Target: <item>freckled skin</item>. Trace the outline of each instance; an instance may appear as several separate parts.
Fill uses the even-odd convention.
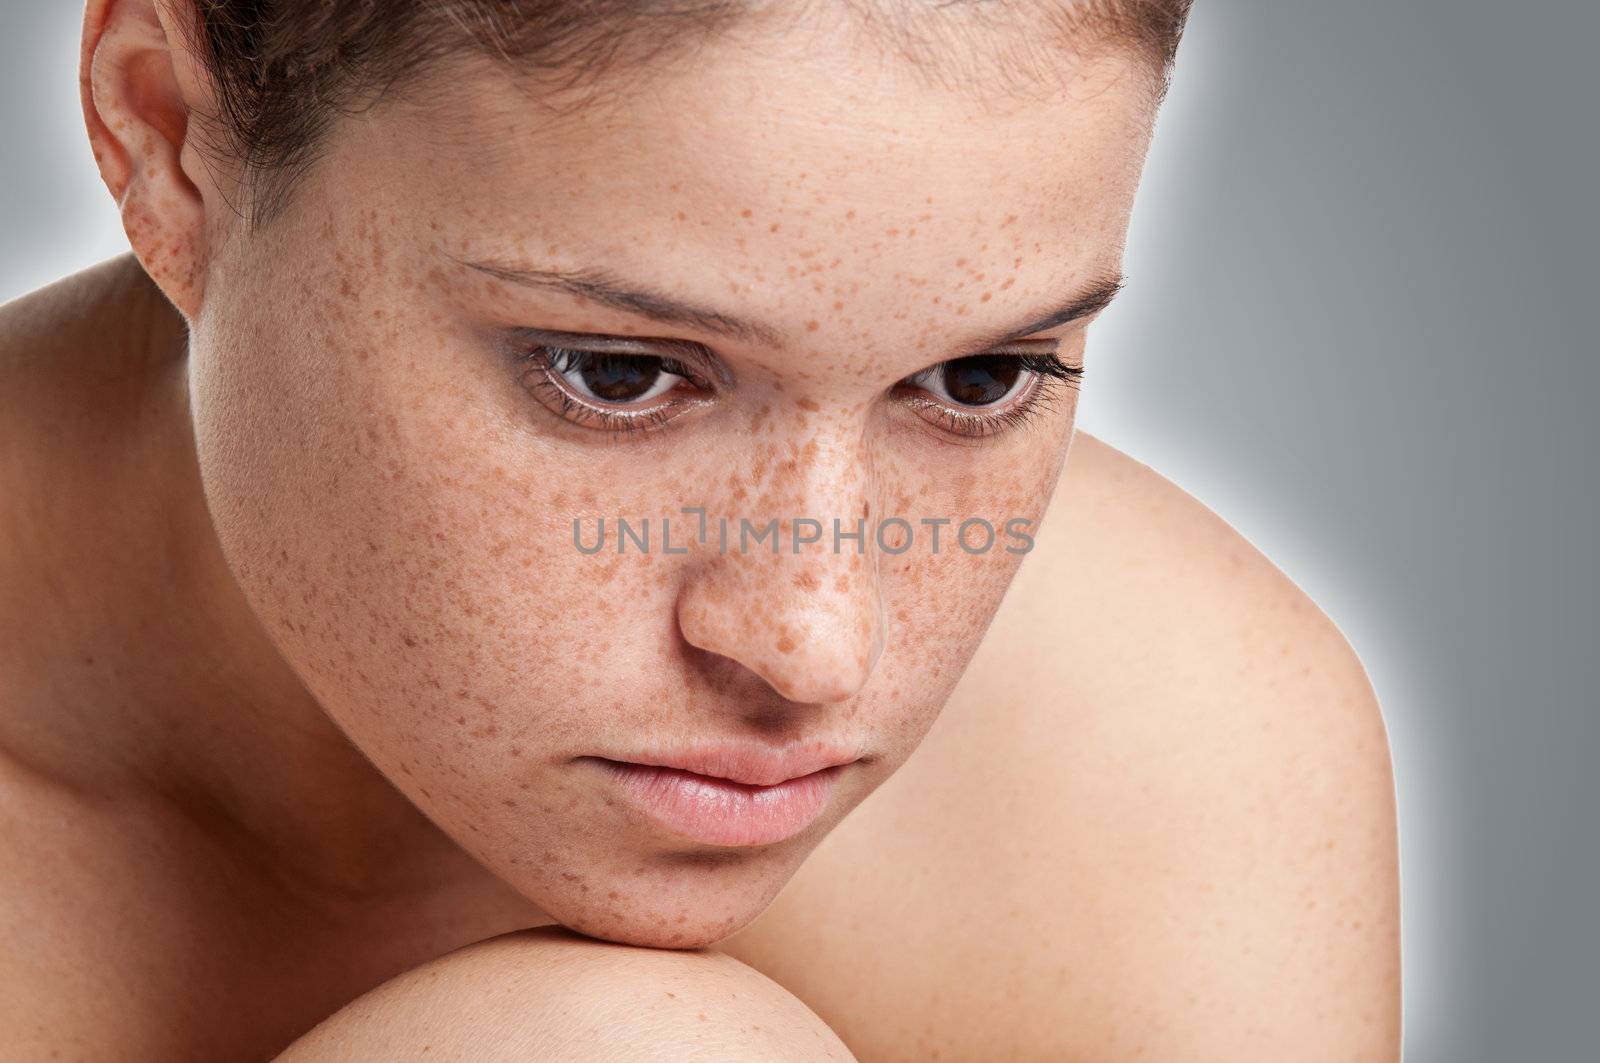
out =
[[[219,189],[205,185],[206,219],[140,205],[125,221],[144,266],[191,321],[190,384],[204,493],[230,568],[259,621],[323,710],[400,792],[478,861],[560,923],[594,936],[644,945],[694,947],[722,940],[759,915],[824,835],[913,754],[967,664],[1023,556],[1000,548],[973,555],[955,545],[961,520],[1040,520],[1065,458],[1076,405],[1069,390],[1027,423],[982,440],[960,440],[925,420],[894,391],[900,379],[972,349],[977,336],[1019,323],[1117,265],[1150,119],[1149,77],[1136,57],[1078,60],[1080,89],[1001,113],[972,96],[930,90],[844,33],[803,53],[710,45],[691,71],[661,69],[644,91],[611,99],[589,119],[546,127],[501,72],[474,61],[436,75],[454,86],[448,110],[385,104],[337,124],[284,214],[259,234],[238,229]],[[843,741],[862,750],[819,822],[791,842],[726,855],[659,832],[576,759],[733,736]],[[735,378],[709,402],[659,428],[623,438],[564,422],[526,389],[505,339],[513,327],[697,340],[713,349]],[[715,537],[680,554],[579,554],[572,546],[573,518],[679,519],[683,505],[751,521],[901,516],[916,530],[905,553],[846,545],[718,554]],[[776,348],[658,324],[573,297],[518,287],[457,266],[447,254],[573,269],[596,265],[776,326],[789,340]],[[1068,364],[1082,360],[1083,327],[1052,329]],[[950,518],[937,555],[930,550],[922,518]]]

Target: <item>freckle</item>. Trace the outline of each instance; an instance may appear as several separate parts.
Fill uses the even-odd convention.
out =
[[[797,405],[802,409],[807,411],[814,412],[820,410],[820,406],[815,400],[808,398],[803,398],[798,401]]]
[[[786,654],[791,653],[796,649],[796,644],[789,636],[785,635],[778,640],[777,648],[780,652]]]
[[[752,216],[752,211],[747,208],[741,211],[740,214],[741,217],[748,218]]]
[[[680,210],[676,212],[676,220],[681,221],[686,220],[687,216],[685,212]]]
[[[819,323],[813,319],[812,320],[808,320],[805,326],[806,331],[815,331],[819,329]]]
[[[780,224],[774,221],[769,228],[769,232],[776,233],[780,228]]]
[[[842,301],[836,301],[833,305],[833,310],[837,312],[842,310],[844,305]]]
[[[900,234],[901,230],[897,228],[889,228],[885,230],[885,236],[897,236]]]

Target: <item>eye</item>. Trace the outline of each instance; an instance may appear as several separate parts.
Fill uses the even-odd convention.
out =
[[[667,371],[661,359],[646,356],[561,350],[552,360],[552,370],[560,375],[566,384],[582,397],[597,402],[620,404],[641,404],[671,390],[674,384],[687,378]]]
[[[989,353],[950,360],[933,366],[899,382],[913,408],[923,417],[961,436],[984,437],[1023,423],[1049,403],[1059,388],[1077,389],[1084,369],[1064,364],[1054,355]]]
[[[657,426],[705,400],[712,388],[710,384],[678,360],[657,355],[541,345],[530,349],[523,357],[528,367],[522,381],[547,407],[565,419],[581,426],[612,431],[633,431]]]
[[[943,362],[908,379],[940,400],[959,407],[977,408],[993,406],[1003,401],[1028,383],[1028,377],[1016,356],[980,355]]]

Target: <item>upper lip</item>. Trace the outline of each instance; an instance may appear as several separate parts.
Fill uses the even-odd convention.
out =
[[[670,751],[658,751],[608,759],[631,764],[672,768],[753,786],[771,786],[860,759],[860,754],[841,745],[816,741],[780,747],[757,743],[720,743]]]

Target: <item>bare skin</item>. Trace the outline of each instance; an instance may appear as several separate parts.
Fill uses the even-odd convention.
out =
[[[1392,794],[1381,721],[1359,664],[1333,626],[1272,565],[1169,483],[1074,428],[1071,389],[1036,407],[1035,374],[988,411],[917,383],[948,359],[1016,357],[985,348],[1069,288],[1080,311],[1016,342],[1081,360],[1095,283],[1115,273],[1154,101],[1137,57],[1074,47],[1059,91],[1024,104],[931,86],[828,19],[750,49],[721,42],[573,126],[543,124],[501,73],[461,66],[418,106],[376,108],[337,128],[283,216],[262,234],[240,227],[226,162],[203,155],[190,125],[208,90],[173,26],[186,4],[94,0],[85,17],[84,88],[90,140],[135,252],[7,306],[0,321],[0,746],[8,861],[0,1022],[36,1055],[167,1059],[376,1056],[402,1044],[507,1058],[612,1055],[610,1037],[657,1055],[693,1043],[736,1057],[983,1058],[1384,1058],[1398,1027]],[[861,753],[810,827],[775,845],[710,848],[635,815],[584,758],[626,756],[647,739],[833,740]],[[699,500],[728,512],[1044,516],[1034,553],[722,556],[703,550],[583,565],[558,533],[573,507],[656,514]],[[525,326],[660,347],[661,323],[464,264],[482,256],[537,265],[610,265],[764,324],[736,338],[677,322],[709,380],[660,393],[651,427],[629,438],[577,416],[560,373],[505,364]],[[575,984],[606,1007],[551,1030]],[[667,976],[708,1010],[655,996]]]
[[[1382,722],[1359,664],[1332,624],[1258,552],[1172,484],[1093,437],[1080,434],[1037,546],[953,697],[914,758],[827,837],[769,910],[718,948],[783,984],[838,1032],[860,1059],[985,1058],[1002,1043],[1009,1058],[1275,1058],[1392,1058],[1398,1051],[1397,900],[1392,786]],[[3,1026],[21,1033],[32,1057],[152,1059],[270,1054],[366,990],[464,945],[536,924],[525,903],[441,840],[425,878],[377,837],[350,839],[351,864],[313,882],[279,863],[203,789],[175,789],[181,732],[142,729],[125,711],[151,690],[182,691],[230,708],[230,726],[190,722],[249,746],[249,707],[231,700],[241,678],[217,667],[218,627],[198,611],[203,555],[180,516],[198,504],[178,406],[160,401],[159,353],[179,335],[175,318],[128,255],[11,304],[3,312],[4,549],[0,555],[5,841]],[[287,792],[315,801],[315,764]],[[125,557],[173,557],[172,567],[125,563]],[[457,977],[498,979],[493,966]]]

